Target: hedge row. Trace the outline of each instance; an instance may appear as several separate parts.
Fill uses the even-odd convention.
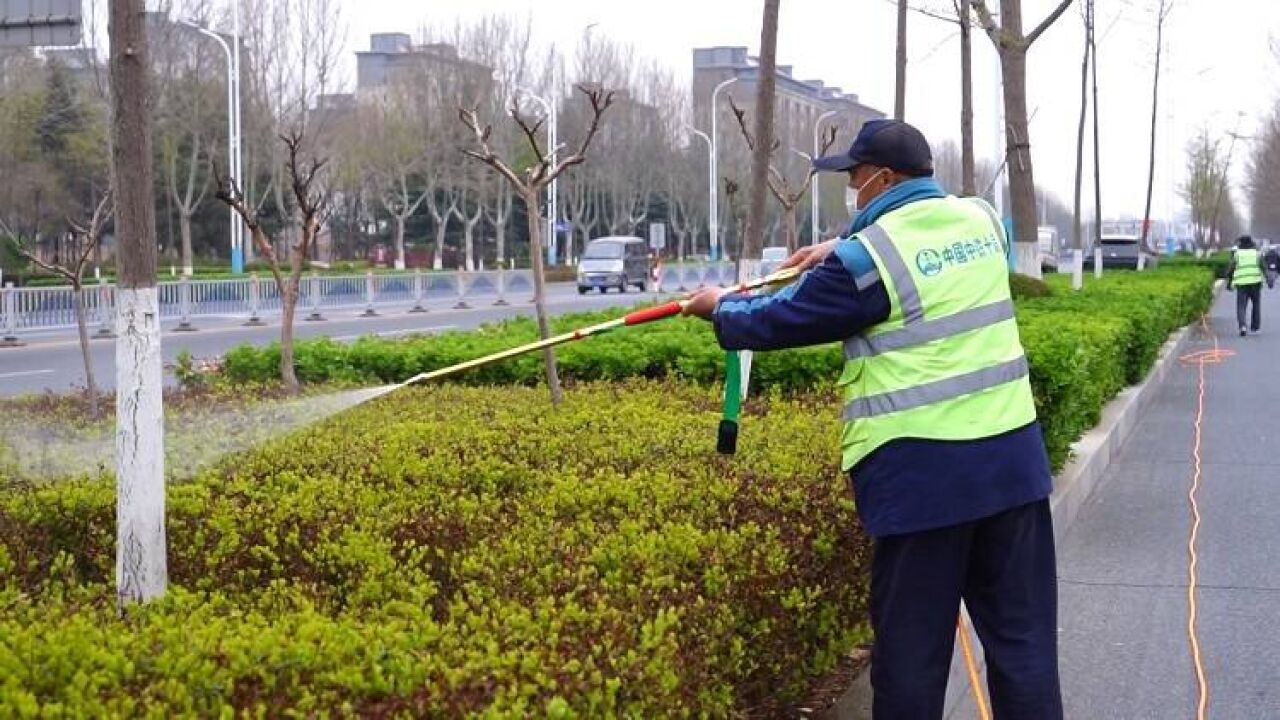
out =
[[[1109,272],[1101,281],[1089,277],[1083,292],[1071,292],[1069,275],[1050,276],[1044,285],[1018,279],[1018,320],[1032,368],[1032,382],[1054,468],[1064,464],[1071,443],[1096,422],[1103,405],[1124,386],[1138,381],[1149,371],[1162,344],[1172,331],[1193,321],[1209,307],[1213,276],[1195,265],[1142,272]],[[363,338],[349,345],[325,339],[299,341],[296,351],[298,375],[302,381],[396,382],[421,372],[457,363],[536,339],[536,326],[524,317],[474,331],[454,332],[432,337],[399,339]],[[561,375],[571,380],[677,376],[703,383],[717,383],[723,378],[723,357],[706,322],[683,318],[628,329],[564,347],[557,352]],[[830,386],[843,361],[837,345],[757,354],[751,380],[756,387],[797,393]],[[279,347],[240,346],[226,355],[222,374],[232,382],[268,381],[278,373]],[[457,376],[456,382],[471,384],[537,384],[542,376],[540,355],[530,355]],[[558,317],[553,323],[557,332],[618,316],[620,310]]]
[[[798,696],[855,644],[866,642],[868,546],[832,452],[839,433],[816,397],[776,398],[748,407],[739,456],[728,459],[713,452],[719,404],[714,390],[670,381],[629,381],[580,387],[553,413],[538,388],[413,388],[396,392],[168,489],[169,573],[175,588],[164,601],[116,617],[112,595],[115,501],[110,478],[0,491],[0,717],[325,717],[731,717]]]

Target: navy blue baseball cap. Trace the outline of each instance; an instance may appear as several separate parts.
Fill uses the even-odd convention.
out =
[[[930,146],[922,133],[911,125],[902,121],[889,119],[867,121],[861,128],[852,145],[846,153],[822,157],[813,161],[813,168],[817,171],[847,172],[862,164],[886,168],[915,177],[931,176],[933,172],[933,161]]]

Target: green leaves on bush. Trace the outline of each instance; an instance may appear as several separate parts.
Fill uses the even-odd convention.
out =
[[[1015,300],[1027,298],[1044,297],[1051,295],[1052,291],[1046,282],[1023,274],[1011,273],[1009,277],[1010,291]]]
[[[0,716],[254,716],[321,715],[394,716],[729,717],[769,699],[793,699],[856,643],[866,641],[868,542],[861,532],[833,450],[839,431],[833,415],[813,409],[831,397],[771,398],[767,417],[745,417],[741,454],[731,459],[713,453],[720,398],[715,388],[636,379],[580,386],[553,413],[537,388],[408,388],[243,455],[168,490],[169,575],[176,588],[165,601],[116,617],[111,581],[114,564],[114,493],[111,481],[76,480],[0,494]]]

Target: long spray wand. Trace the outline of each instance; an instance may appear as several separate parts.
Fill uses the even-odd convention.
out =
[[[687,305],[689,300],[670,302],[630,313],[620,318],[589,326],[457,364],[415,375],[402,383],[392,387],[389,391],[413,384],[435,380],[546,348],[576,341],[623,327],[643,324],[679,315]],[[735,288],[733,292],[746,292],[767,286],[789,282],[798,277],[799,271],[794,268],[787,268],[761,278],[741,283]]]

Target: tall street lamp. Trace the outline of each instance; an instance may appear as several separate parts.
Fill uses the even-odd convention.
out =
[[[710,230],[711,234],[710,247],[710,255],[713,262],[719,259],[719,231],[718,182],[718,157],[717,102],[719,93],[725,88],[738,80],[736,76],[719,83],[714,89],[711,98],[710,112],[711,120],[711,213]]]
[[[238,2],[234,2],[237,30],[233,38],[235,47],[234,51],[222,36],[194,22],[185,20],[179,21],[180,25],[190,28],[216,41],[223,50],[227,61],[228,147],[228,170],[231,181],[237,188],[242,190],[240,183],[242,179],[240,153],[240,135],[241,127],[238,68],[239,41],[238,26]],[[232,272],[236,274],[243,274],[243,229],[234,209],[229,209],[229,225]]]
[[[715,199],[716,189],[716,180],[713,141],[706,133],[690,126],[688,129],[706,143],[709,156],[708,164],[709,196],[708,200],[709,220],[710,246],[714,248],[716,227],[716,203]]]
[[[810,189],[811,195],[811,245],[815,245],[819,242],[820,182],[820,175],[813,178]],[[821,151],[820,144],[820,129],[823,121],[828,118],[837,115],[840,111],[830,110],[820,114],[815,122],[813,133],[813,159],[816,159]]]

